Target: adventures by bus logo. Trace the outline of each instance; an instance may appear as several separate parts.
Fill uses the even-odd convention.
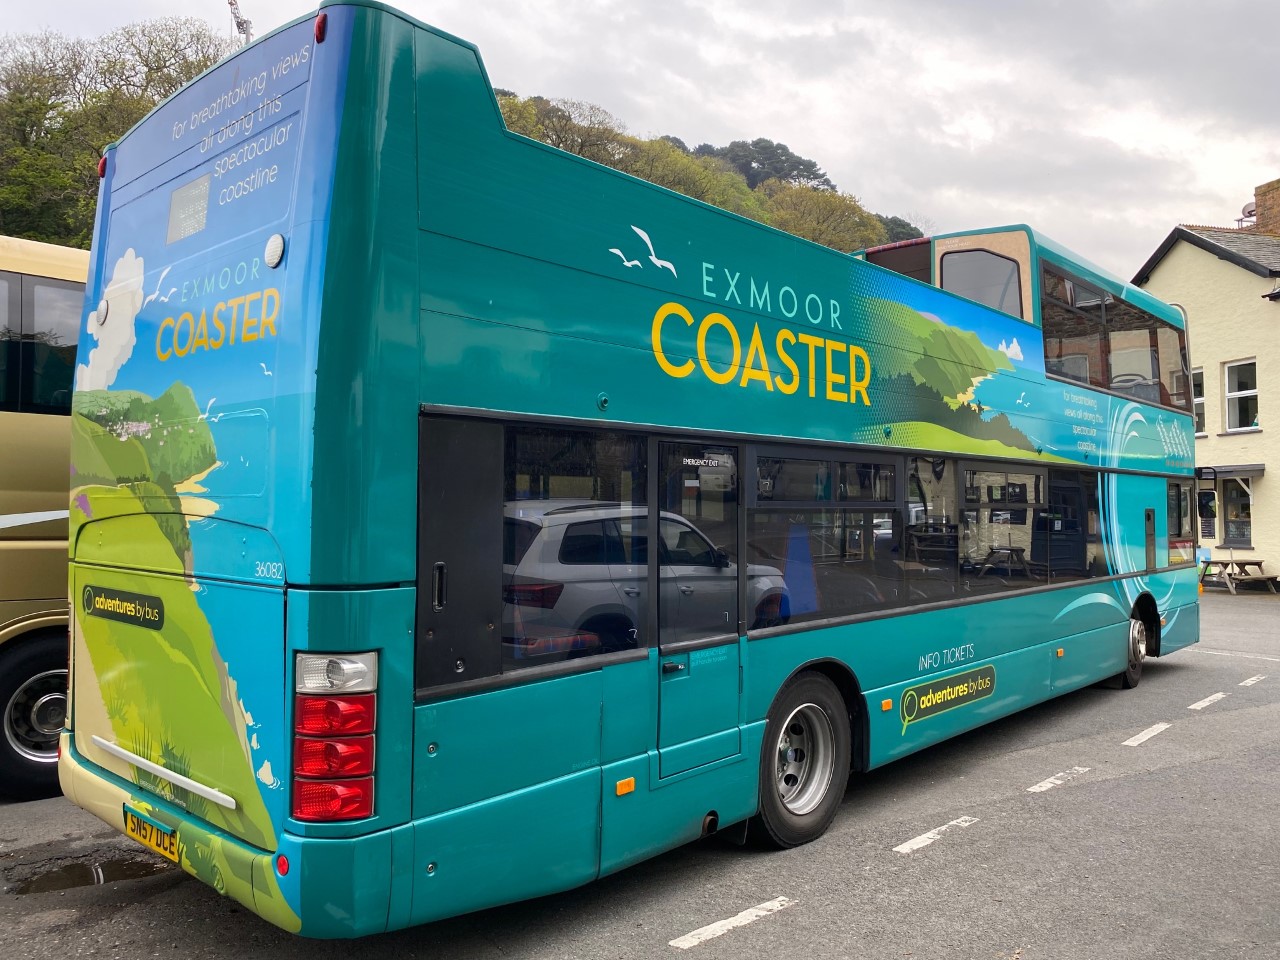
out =
[[[995,666],[987,665],[979,668],[952,675],[908,688],[903,694],[900,705],[900,717],[904,735],[909,725],[958,707],[989,697],[994,693],[996,682]]]
[[[82,604],[84,612],[88,615],[154,630],[162,629],[164,621],[164,604],[160,597],[124,592],[86,584],[82,592]]]

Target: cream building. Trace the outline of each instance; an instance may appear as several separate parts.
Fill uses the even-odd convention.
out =
[[[1163,300],[1181,306],[1187,318],[1193,396],[1196,416],[1196,460],[1200,491],[1216,491],[1216,517],[1200,519],[1200,547],[1210,548],[1214,559],[1262,559],[1267,573],[1280,575],[1280,179],[1257,187],[1254,204],[1245,206],[1245,217],[1236,228],[1177,226],[1132,280]]]

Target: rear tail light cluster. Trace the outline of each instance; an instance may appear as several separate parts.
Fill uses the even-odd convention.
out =
[[[554,607],[564,589],[565,584],[556,582],[537,582],[528,581],[507,583],[504,588],[504,602],[509,604],[549,609]]]
[[[362,819],[373,815],[377,671],[377,653],[335,655],[305,653],[296,655],[295,735],[293,749],[293,817],[303,821],[328,822]]]

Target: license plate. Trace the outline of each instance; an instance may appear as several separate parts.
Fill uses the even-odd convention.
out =
[[[126,805],[124,809],[124,822],[126,835],[136,840],[147,848],[175,863],[179,861],[176,832],[158,824],[133,810]]]

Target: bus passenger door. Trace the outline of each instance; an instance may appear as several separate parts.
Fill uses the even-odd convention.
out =
[[[659,595],[659,776],[666,777],[740,753],[739,706],[739,517],[737,449],[662,442],[658,456],[659,568],[663,583]]]

